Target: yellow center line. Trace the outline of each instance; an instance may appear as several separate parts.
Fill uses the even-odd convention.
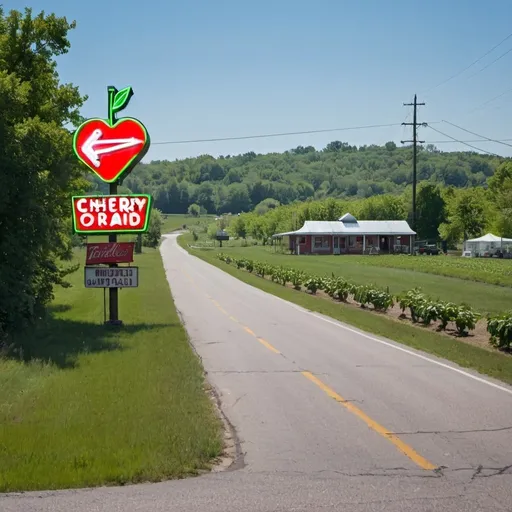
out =
[[[255,337],[256,337],[256,334],[248,327],[244,326],[244,330],[249,334]]]
[[[257,340],[268,349],[277,354],[281,354],[281,352],[274,347],[268,342],[262,338],[258,337],[257,336]]]
[[[269,350],[277,354],[281,354],[281,352],[274,347],[267,341],[262,338],[258,337],[249,327],[241,325],[245,331],[252,336],[264,346]],[[220,304],[218,301],[211,297],[207,294],[205,294],[210,301],[224,314],[230,318],[234,323],[239,323],[237,319],[229,314]],[[188,273],[182,268],[182,271],[186,278],[197,290],[201,291],[201,290],[194,281]]]
[[[334,399],[352,413],[365,422],[367,426],[388,440],[401,452],[420,467],[426,470],[432,470],[437,469],[437,467],[417,453],[414,449],[401,440],[401,439],[367,415],[360,409],[352,403],[346,400],[310,372],[304,371],[302,374],[321,389],[329,396]]]

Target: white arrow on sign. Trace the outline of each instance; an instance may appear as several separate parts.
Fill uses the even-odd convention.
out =
[[[100,166],[99,155],[106,154],[144,143],[144,141],[136,138],[135,137],[122,139],[107,139],[101,140],[103,133],[100,129],[95,129],[85,142],[82,147],[83,152],[93,164],[96,168]],[[101,149],[95,149],[95,146],[106,145],[111,145],[112,146]]]

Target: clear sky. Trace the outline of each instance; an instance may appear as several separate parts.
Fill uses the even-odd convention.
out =
[[[464,73],[441,86],[430,89],[471,64],[512,32],[512,2],[508,0],[349,0],[84,0],[3,0],[4,10],[32,7],[36,13],[44,9],[77,21],[77,27],[70,35],[72,45],[70,53],[58,59],[61,80],[74,83],[90,98],[82,111],[85,116],[106,116],[106,86],[112,84],[119,88],[131,85],[136,93],[123,115],[138,117],[148,128],[153,144],[145,160],[182,158],[207,153],[212,155],[279,151],[310,144],[320,149],[333,139],[360,145],[409,139],[412,131],[400,125],[412,110],[401,103],[411,101],[415,92],[427,105],[419,108],[419,121],[448,121],[492,139],[512,138],[512,128],[508,127],[512,109],[512,37]],[[161,142],[350,127],[392,123],[398,126],[316,134],[209,143],[155,144]],[[432,126],[462,141],[480,139],[442,122]],[[474,142],[473,146],[511,157],[512,147],[488,142]],[[428,128],[419,129],[420,138],[427,141],[449,140]],[[460,144],[438,144],[444,150],[470,149]],[[475,111],[478,106],[507,91],[503,96]],[[509,50],[511,51],[485,70],[481,69]]]

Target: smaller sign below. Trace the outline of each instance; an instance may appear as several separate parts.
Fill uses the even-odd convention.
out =
[[[216,234],[216,238],[218,241],[222,241],[222,240],[226,241],[230,238],[228,233],[227,232],[223,230],[219,230]]]
[[[87,243],[86,265],[92,265],[114,263],[130,263],[134,261],[133,255],[134,253],[134,242],[111,242],[107,243]]]
[[[72,198],[73,214],[73,225],[75,233],[86,234],[125,233],[141,233],[147,231],[149,225],[151,202],[151,196],[144,194],[136,195],[83,196],[76,196]]]
[[[91,266],[84,268],[84,279],[86,288],[133,288],[138,287],[138,267],[112,267],[114,268],[96,267]]]

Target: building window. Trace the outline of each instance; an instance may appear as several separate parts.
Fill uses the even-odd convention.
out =
[[[374,243],[374,237],[372,236],[367,236],[366,239],[366,245],[368,246],[372,246]]]
[[[302,244],[306,244],[306,237],[302,236],[304,237],[300,237],[300,239],[299,243]]]
[[[349,238],[349,247],[354,247],[355,243],[355,237],[351,236]]]
[[[329,237],[325,236],[323,237],[314,237],[314,248],[317,249],[329,249],[330,245],[329,244]]]

